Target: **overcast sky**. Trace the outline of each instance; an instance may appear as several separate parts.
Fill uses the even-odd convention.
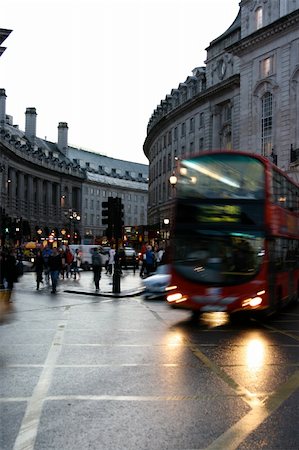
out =
[[[161,100],[189,76],[194,68],[205,64],[207,46],[230,26],[236,17],[239,9],[239,0],[0,0],[1,19],[0,28],[14,30],[2,45],[8,47],[0,60],[0,87],[6,90],[6,111],[21,129],[25,130],[25,112],[27,107],[35,107],[37,112],[37,136],[57,143],[57,127],[59,122],[68,122],[68,136],[69,144],[112,157],[148,164],[143,149],[147,125],[151,115]]]

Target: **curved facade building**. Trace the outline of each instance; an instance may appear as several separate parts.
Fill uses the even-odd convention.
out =
[[[195,68],[190,76],[162,100],[153,113],[148,123],[146,139],[144,143],[144,152],[149,161],[149,180],[148,223],[163,229],[165,219],[169,219],[171,227],[174,191],[169,182],[170,176],[175,172],[177,159],[214,149],[237,149],[260,154],[272,159],[280,168],[299,181],[299,114],[299,0],[242,0],[240,4],[239,13],[231,26],[208,46],[205,66]]]
[[[12,116],[6,115],[6,94],[4,89],[0,89],[0,191],[1,209],[0,213],[1,231],[8,228],[10,232],[3,238],[16,241],[47,239],[52,232],[56,239],[66,240],[77,243],[91,243],[105,236],[107,225],[103,225],[102,216],[103,203],[110,197],[120,197],[124,206],[124,223],[129,234],[131,230],[147,224],[148,176],[148,165],[112,158],[68,145],[68,126],[66,122],[58,123],[58,135],[56,144],[36,136],[37,113],[35,108],[27,108],[25,115],[25,131],[21,130],[18,125],[14,125]]]

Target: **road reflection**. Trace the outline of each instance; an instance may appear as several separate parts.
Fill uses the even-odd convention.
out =
[[[252,372],[256,372],[260,370],[264,365],[265,361],[265,342],[260,338],[254,338],[249,340],[249,341],[246,345],[246,362],[248,370]]]
[[[209,328],[213,328],[218,327],[229,324],[229,316],[227,313],[223,312],[211,312],[209,313],[204,313],[201,318],[201,323],[205,325]]]

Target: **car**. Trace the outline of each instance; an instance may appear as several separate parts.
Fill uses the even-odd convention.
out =
[[[145,300],[164,298],[167,292],[166,289],[169,285],[171,277],[170,272],[170,264],[162,264],[157,267],[156,271],[147,277],[141,280],[144,287],[143,295]]]
[[[138,256],[134,248],[132,247],[125,247],[121,249],[120,248],[121,263],[124,268],[131,267],[136,268],[138,265]],[[123,251],[125,255],[123,257]]]

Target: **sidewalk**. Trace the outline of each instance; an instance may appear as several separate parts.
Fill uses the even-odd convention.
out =
[[[123,297],[129,297],[141,294],[144,289],[142,284],[142,280],[139,275],[139,271],[136,270],[135,275],[132,269],[123,270],[123,274],[120,279],[120,293],[113,293],[113,280],[112,276],[106,275],[105,270],[103,270],[100,282],[100,290],[96,292],[93,280],[93,271],[80,271],[80,279],[75,280],[73,279],[68,279],[64,291],[68,293],[80,294],[98,296],[109,296],[118,298]]]

